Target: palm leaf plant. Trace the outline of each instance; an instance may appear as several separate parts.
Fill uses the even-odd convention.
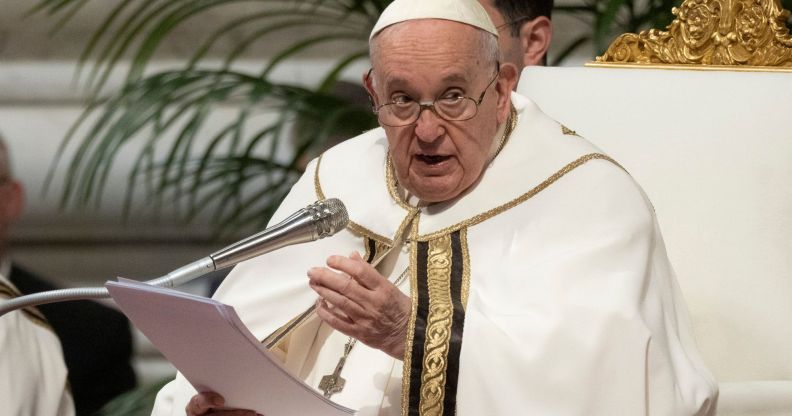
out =
[[[302,172],[307,159],[317,154],[335,137],[350,137],[377,124],[368,106],[333,92],[343,71],[356,61],[367,58],[367,36],[388,1],[382,0],[133,0],[120,2],[109,11],[85,47],[79,63],[88,93],[87,108],[63,141],[60,154],[69,149],[73,155],[69,161],[56,160],[50,172],[50,181],[63,170],[62,206],[99,205],[116,161],[127,147],[138,149],[128,180],[125,209],[143,208],[158,212],[165,206],[186,222],[203,214],[217,230],[227,232],[263,224]],[[196,16],[234,8],[245,11],[210,30],[206,38],[197,43],[190,59],[178,68],[151,73],[147,72],[157,49],[182,25],[188,25]],[[315,87],[272,83],[271,75],[285,60],[334,42],[344,42],[347,53],[338,56]],[[257,68],[238,69],[235,64],[255,45],[282,33],[287,33],[292,38]],[[55,28],[65,26],[90,0],[41,0],[31,12],[49,14],[58,19]],[[106,95],[102,92],[112,74],[124,64],[130,59],[122,88]],[[230,120],[211,126],[213,114],[221,107],[234,109]],[[234,47],[217,52],[217,45],[227,37],[234,37]]]
[[[243,228],[262,226],[304,168],[304,162],[325,148],[336,137],[350,137],[377,124],[367,105],[338,94],[335,89],[343,71],[367,56],[367,35],[389,0],[124,0],[111,3],[80,56],[80,72],[87,92],[86,110],[66,136],[60,153],[72,154],[69,160],[55,160],[49,179],[63,176],[62,206],[81,207],[100,204],[111,173],[123,151],[135,148],[136,155],[128,176],[125,205],[127,213],[134,207],[160,212],[165,206],[185,222],[204,215],[215,229],[230,233]],[[557,64],[591,43],[599,54],[617,34],[664,27],[672,20],[671,8],[682,0],[581,0],[577,3],[557,5],[554,12],[572,14],[590,29],[561,48],[552,61]],[[150,67],[157,51],[176,32],[202,16],[210,16],[224,10],[238,10],[207,30],[204,39],[196,39],[189,58],[173,69],[151,72]],[[272,74],[288,60],[341,41],[343,48],[315,86],[274,83]],[[55,20],[53,31],[64,26],[90,2],[107,4],[108,0],[39,0],[30,12],[48,14]],[[255,68],[239,68],[238,62],[261,43],[277,42],[268,60],[259,62]],[[104,94],[109,78],[126,67],[121,89]],[[233,108],[233,115],[220,123],[212,118],[220,108]],[[783,0],[784,6],[792,7],[792,0]]]

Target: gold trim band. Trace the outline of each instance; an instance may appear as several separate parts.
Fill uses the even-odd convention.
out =
[[[371,238],[389,246],[393,246],[393,240],[378,234],[350,220],[347,226],[347,229],[360,236]],[[317,159],[316,167],[314,173],[314,187],[316,196],[318,200],[325,200],[326,197],[322,189],[319,175],[319,171],[322,158],[321,154]]]
[[[452,255],[451,237],[447,235],[428,242],[427,271],[428,303],[429,303],[425,335],[423,368],[421,380],[420,401],[419,414],[423,416],[439,416],[443,414],[446,387],[448,362],[451,337],[451,329],[454,313],[450,287]]]
[[[600,68],[644,69],[676,70],[699,71],[716,71],[739,72],[773,72],[788,73],[792,72],[792,68],[788,67],[741,66],[718,65],[682,64],[649,64],[627,63],[601,62],[592,61],[584,64],[585,67]]]
[[[565,166],[538,185],[526,193],[518,197],[511,201],[470,218],[469,219],[429,234],[418,236],[418,241],[428,241],[464,228],[468,228],[491,218],[519,205],[542,191],[573,170],[592,160],[598,159],[608,161],[623,169],[615,160],[606,155],[598,153],[591,153],[583,156]]]

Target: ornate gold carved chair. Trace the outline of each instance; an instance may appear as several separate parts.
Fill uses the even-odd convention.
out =
[[[675,12],[676,20],[664,31],[654,30],[620,36],[596,62],[584,68],[526,68],[518,91],[532,98],[545,112],[590,140],[625,166],[643,187],[654,204],[679,282],[687,301],[701,354],[720,384],[719,415],[792,415],[792,123],[792,38],[784,25],[787,14],[776,0],[688,0]]]

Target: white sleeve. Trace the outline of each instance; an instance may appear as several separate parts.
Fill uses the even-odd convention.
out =
[[[714,415],[718,388],[701,361],[693,341],[684,303],[676,285],[651,206],[628,177],[616,169],[604,169],[593,163],[575,172],[511,214],[515,226],[499,256],[499,247],[475,241],[485,233],[503,233],[493,220],[468,231],[472,266],[483,272],[471,277],[471,291],[466,313],[457,398],[465,406],[458,408],[460,416],[479,414],[511,414],[518,408],[520,414],[670,416]],[[505,262],[503,252],[514,253]]]

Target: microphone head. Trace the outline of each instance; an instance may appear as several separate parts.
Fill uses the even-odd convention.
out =
[[[332,235],[345,228],[349,221],[348,213],[343,203],[339,199],[331,198],[322,201],[318,201],[306,207],[306,210],[311,213],[314,222],[316,226],[316,230],[318,238],[323,238]]]

